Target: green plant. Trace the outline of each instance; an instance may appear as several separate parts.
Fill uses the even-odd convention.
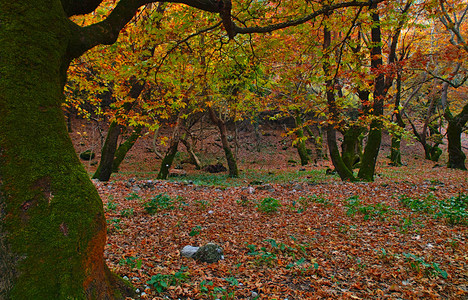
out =
[[[133,268],[141,269],[142,265],[142,260],[135,257],[130,256],[130,257],[120,259],[119,261],[119,265],[123,266],[124,265],[128,265],[130,269],[135,269]]]
[[[466,195],[460,193],[458,196],[443,200],[439,200],[439,211],[434,216],[439,217],[446,219],[447,222],[452,225],[460,224],[464,225],[468,225],[468,194]]]
[[[374,205],[363,205],[361,201],[357,195],[354,195],[344,201],[348,202],[344,205],[348,208],[346,212],[347,215],[352,217],[358,213],[363,215],[364,220],[374,219],[376,217],[383,218],[390,211],[390,207],[385,204],[378,203]]]
[[[193,236],[192,237],[200,234],[201,232],[202,227],[200,225],[196,225],[198,226],[193,227],[189,233],[189,236]]]
[[[121,230],[121,225],[120,227],[121,219],[117,218],[114,218],[110,220],[107,220],[108,227],[108,231],[115,230]]]
[[[187,272],[186,273],[187,267],[181,267],[181,269],[174,274],[164,274],[164,275],[159,273],[155,275],[154,274],[148,282],[147,280],[147,284],[151,286],[159,293],[163,292],[164,291],[171,286],[176,286],[183,282],[187,281],[189,277],[189,276]]]
[[[428,275],[430,276],[435,275],[443,277],[445,279],[447,279],[448,275],[446,271],[441,269],[440,270],[439,264],[435,263],[430,263],[426,262],[423,258],[415,255],[411,253],[404,253],[403,255],[410,264],[411,269],[417,272],[423,271]]]
[[[126,197],[124,198],[127,200],[134,200],[139,199],[141,198],[138,193],[133,192],[131,193]]]
[[[110,201],[111,202],[108,202],[106,206],[107,210],[108,211],[112,211],[116,210],[116,209],[118,206],[119,205],[114,202]]]
[[[270,197],[266,197],[268,198],[264,198],[257,206],[257,209],[262,212],[267,213],[272,213],[276,212],[281,205],[277,199]]]
[[[400,197],[400,202],[406,207],[414,211],[432,214],[434,218],[443,218],[448,224],[453,225],[461,224],[462,225],[468,225],[468,195],[463,194],[461,193],[457,196],[442,200],[438,199],[431,193],[423,199],[414,199],[404,195]]]
[[[170,210],[175,209],[175,201],[171,197],[166,194],[158,194],[158,195],[150,199],[148,202],[144,203],[144,209],[150,214],[154,214],[159,211],[162,210]]]
[[[125,217],[129,217],[134,215],[134,209],[132,208],[126,208],[128,209],[124,209],[120,212],[120,216]]]
[[[195,200],[194,202],[198,209],[203,210],[205,210],[210,206],[210,202],[206,200],[197,200],[199,199]]]

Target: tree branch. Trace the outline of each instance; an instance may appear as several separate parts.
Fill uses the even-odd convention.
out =
[[[82,15],[87,14],[92,12],[101,4],[103,0],[61,0],[62,6],[64,10],[68,17],[75,15]]]
[[[274,24],[262,27],[258,26],[252,27],[239,27],[234,24],[232,25],[235,34],[258,33],[267,33],[285,28],[299,25],[316,18],[321,15],[327,14],[333,11],[341,8],[352,7],[364,7],[379,3],[384,1],[381,0],[357,1],[353,1],[334,4],[332,5],[324,6],[320,9],[304,17],[276,24]]]
[[[70,43],[69,52],[70,57],[74,58],[78,57],[86,51],[100,44],[111,45],[116,41],[121,30],[133,17],[139,8],[144,5],[154,2],[162,2],[164,1],[144,0],[120,0],[109,16],[104,20],[98,23],[85,27],[81,27],[70,21],[71,28],[74,32],[75,39]],[[163,2],[179,3],[194,7],[209,12],[225,13],[225,5],[219,5],[225,1],[230,2],[230,0],[174,0]]]

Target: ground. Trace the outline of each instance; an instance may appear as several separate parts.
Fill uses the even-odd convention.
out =
[[[320,160],[304,168],[293,162],[300,160],[281,130],[264,127],[258,150],[254,135],[248,132],[239,134],[239,161],[242,174],[240,179],[230,179],[224,174],[207,174],[186,164],[180,165],[187,174],[164,181],[155,180],[159,162],[151,151],[153,138],[149,135],[141,139],[123,164],[121,172],[106,183],[94,182],[104,202],[108,224],[108,242],[105,253],[108,264],[116,273],[129,279],[144,299],[423,299],[468,299],[468,241],[466,205],[468,190],[468,177],[466,171],[450,170],[444,166],[445,155],[439,164],[424,160],[419,146],[406,142],[403,151],[404,167],[390,167],[386,158],[389,143],[385,139],[377,170],[376,181],[371,183],[342,183],[336,175],[325,175],[329,162]],[[225,259],[213,264],[201,263],[180,256],[180,251],[185,245],[200,246],[212,241],[223,247]],[[93,126],[85,124],[72,134],[78,152],[92,147],[99,148],[98,135],[93,132]],[[222,152],[213,134],[196,146],[205,162],[222,161]],[[89,162],[84,162],[91,174],[95,167]]]

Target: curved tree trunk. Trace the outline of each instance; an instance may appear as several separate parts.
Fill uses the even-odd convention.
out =
[[[351,168],[347,167],[342,158],[336,141],[336,131],[335,127],[339,124],[338,116],[339,114],[335,99],[335,94],[334,81],[331,79],[326,79],[326,90],[327,104],[329,112],[329,117],[330,119],[327,130],[327,141],[330,157],[335,168],[340,177],[344,181],[355,181],[356,179]],[[331,44],[331,33],[325,25],[324,30],[324,41],[323,45],[324,51],[324,60],[323,69],[328,78],[330,78],[330,66],[328,62],[329,56],[328,52]]]
[[[223,148],[228,165],[229,173],[229,177],[237,178],[239,175],[239,171],[237,165],[236,159],[233,154],[230,147],[227,137],[227,130],[226,125],[216,114],[213,108],[208,107],[209,114],[212,121],[218,128],[220,132],[221,141],[223,146]]]
[[[167,179],[169,174],[169,170],[177,153],[180,140],[180,132],[181,122],[184,122],[183,121],[180,116],[179,116],[173,131],[170,143],[170,145],[161,163],[160,170],[158,174],[157,179]]]
[[[135,127],[132,133],[127,139],[127,140],[118,147],[115,153],[112,168],[112,172],[115,173],[119,171],[119,168],[126,155],[134,145],[140,136],[141,136],[142,126],[138,126],[136,127]]]
[[[66,74],[69,62],[68,53],[71,30],[60,1],[11,1],[1,0],[0,8],[0,190],[0,299],[116,299],[124,297],[116,292],[120,282],[107,268],[103,255],[106,242],[106,223],[101,199],[77,157],[69,136],[61,107]]]
[[[110,124],[106,138],[103,146],[101,150],[101,157],[100,162],[97,169],[92,178],[94,179],[98,179],[101,181],[108,181],[112,173],[113,169],[114,156],[116,151],[119,136],[123,127],[114,121]]]
[[[448,122],[447,133],[449,158],[448,163],[448,167],[456,169],[466,170],[465,162],[466,156],[462,151],[461,142],[461,135],[463,131],[463,128],[468,121],[468,102],[457,116],[453,117],[447,106],[445,113],[445,117]]]
[[[310,159],[309,155],[307,152],[306,145],[305,141],[306,139],[304,135],[303,124],[299,111],[296,111],[295,121],[296,125],[297,128],[295,132],[297,139],[296,147],[301,160],[301,165],[304,166],[308,164]]]

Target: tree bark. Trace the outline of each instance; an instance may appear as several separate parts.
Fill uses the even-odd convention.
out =
[[[347,167],[342,158],[336,141],[336,131],[335,127],[339,126],[340,122],[338,118],[339,113],[335,99],[335,95],[334,80],[330,79],[330,66],[328,62],[331,43],[331,33],[326,25],[324,28],[324,40],[323,44],[324,54],[324,60],[323,67],[324,73],[328,79],[326,81],[326,93],[329,118],[329,123],[327,129],[327,141],[330,157],[335,168],[338,174],[343,181],[355,181],[356,179],[351,168]]]
[[[239,177],[239,172],[236,159],[233,154],[228,141],[227,136],[227,130],[225,122],[218,117],[216,113],[212,107],[208,107],[209,116],[213,123],[218,127],[220,134],[222,144],[225,155],[228,165],[229,173],[229,177],[235,178]]]
[[[372,72],[375,73],[372,112],[374,118],[371,122],[367,139],[367,142],[362,157],[360,169],[359,168],[358,178],[367,181],[373,181],[375,172],[375,168],[380,148],[382,133],[382,121],[378,118],[383,115],[384,98],[386,93],[385,80],[385,76],[379,69],[383,64],[382,55],[380,18],[379,14],[376,10],[371,13],[373,22],[371,33],[372,48],[371,51],[371,64]],[[373,3],[370,8],[373,9],[377,9],[377,4]]]
[[[463,128],[468,121],[468,102],[457,116],[453,117],[447,105],[445,112],[445,117],[448,122],[447,132],[448,146],[448,155],[449,153],[448,167],[456,169],[466,170],[465,162],[466,156],[462,150],[461,143],[461,135],[463,131]]]
[[[119,125],[116,121],[112,121],[110,125],[106,137],[106,139],[101,151],[101,157],[100,162],[97,169],[92,178],[94,179],[98,179],[101,181],[107,181],[109,180],[113,170],[114,157],[118,143],[118,139],[122,130],[123,126]]]
[[[177,153],[178,147],[180,140],[180,130],[181,124],[183,121],[181,117],[179,116],[173,131],[169,147],[162,161],[160,166],[160,170],[158,174],[157,179],[167,179],[169,174],[169,170]]]
[[[112,172],[116,173],[120,170],[119,169],[121,163],[124,159],[126,155],[134,145],[140,136],[141,136],[142,126],[136,126],[130,136],[127,139],[127,140],[118,147],[115,153],[112,168]]]
[[[309,155],[307,152],[306,145],[305,141],[306,139],[304,135],[303,124],[299,111],[296,111],[295,121],[296,125],[296,129],[295,132],[297,140],[296,146],[301,161],[301,165],[304,166],[308,164],[310,159]]]
[[[104,247],[106,243],[106,223],[102,203],[97,192],[77,157],[68,133],[61,106],[64,100],[63,91],[68,66],[71,59],[68,53],[71,34],[69,21],[63,11],[60,1],[37,0],[33,1],[11,1],[1,0],[0,5],[0,182],[1,187],[0,206],[0,299],[123,299],[121,282],[111,274],[104,261]]]

